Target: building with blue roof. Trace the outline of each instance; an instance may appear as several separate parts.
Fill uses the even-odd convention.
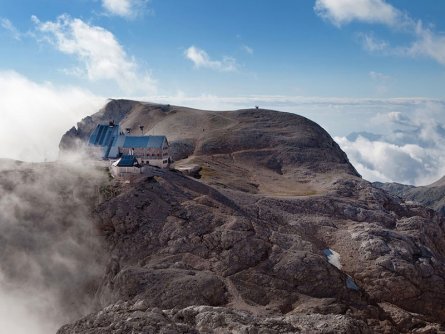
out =
[[[138,159],[133,155],[122,155],[118,160],[111,164],[110,168],[111,174],[115,177],[122,177],[129,176],[133,174],[140,174],[141,172],[141,167],[142,167],[139,163]]]
[[[95,155],[103,159],[107,159],[109,157],[111,149],[116,142],[119,136],[120,132],[119,126],[113,124],[115,123],[111,121],[108,125],[98,124],[96,128],[92,133],[89,138],[88,145],[93,148],[95,148]]]
[[[120,127],[112,122],[108,125],[99,124],[90,136],[88,143],[97,157],[107,160],[112,160],[119,159],[124,156],[134,156],[140,165],[150,165],[165,168],[170,164],[171,158],[169,152],[169,145],[166,136],[139,136],[126,134],[120,130]]]

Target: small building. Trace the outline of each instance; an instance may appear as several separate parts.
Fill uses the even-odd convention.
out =
[[[135,156],[131,155],[123,155],[123,156],[118,159],[118,160],[111,164],[110,169],[111,174],[115,177],[123,177],[141,173],[141,166]]]
[[[120,131],[120,127],[112,122],[108,125],[99,124],[90,136],[88,144],[92,151],[96,157],[108,160],[118,159],[125,155],[131,155],[135,157],[140,165],[149,165],[164,168],[168,167],[171,161],[169,150],[169,145],[166,136],[156,136],[130,135]]]

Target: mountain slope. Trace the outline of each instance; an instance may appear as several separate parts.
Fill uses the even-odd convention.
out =
[[[98,113],[85,119],[78,124],[78,129],[72,129],[62,138],[60,147],[64,149],[77,146],[77,139],[85,140],[98,122],[107,122],[111,120],[120,120],[120,124],[123,129],[131,129],[131,133],[141,133],[139,127],[144,125],[144,134],[166,134],[170,143],[173,159],[179,161],[176,167],[198,164],[203,168],[202,176],[208,184],[227,184],[233,188],[254,193],[269,193],[279,195],[301,195],[322,192],[325,186],[339,175],[347,174],[358,175],[344,153],[326,131],[313,122],[298,115],[267,110],[246,110],[215,112],[182,107],[121,100],[112,100]]]
[[[103,310],[60,329],[59,333],[162,332],[178,333],[219,332],[316,333],[357,333],[438,332],[445,317],[445,242],[443,218],[432,211],[413,204],[408,204],[361,179],[338,146],[320,126],[300,116],[265,110],[249,110],[213,112],[170,106],[118,101],[132,107],[122,112],[121,125],[137,131],[142,124],[147,131],[166,134],[174,148],[177,166],[197,164],[202,168],[199,181],[178,172],[154,169],[151,176],[142,176],[127,183],[113,181],[118,193],[95,207],[96,224],[109,250],[107,270],[95,298]],[[93,119],[107,121],[107,110],[116,108],[113,100]],[[77,140],[73,130],[62,139],[65,148]],[[77,133],[85,132],[81,121]]]
[[[409,185],[405,185],[396,183],[386,183],[374,182],[373,185],[377,187],[382,189],[402,198],[407,201],[413,201],[430,208],[442,214],[445,214],[445,186],[444,177],[430,185],[426,186],[421,186],[417,187]]]

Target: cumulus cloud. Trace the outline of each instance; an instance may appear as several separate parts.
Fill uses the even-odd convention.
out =
[[[189,60],[193,62],[194,66],[197,68],[206,68],[219,71],[226,72],[236,71],[238,66],[234,58],[225,56],[222,60],[212,60],[206,51],[202,49],[198,48],[194,46],[190,46],[184,53],[185,57]]]
[[[143,12],[146,8],[148,1],[146,0],[102,0],[102,5],[106,12],[110,14],[127,18],[133,18],[137,16]]]
[[[412,35],[413,41],[407,45],[401,45],[391,46],[388,42],[378,39],[372,34],[361,33],[359,35],[364,49],[373,52],[380,52],[384,51],[386,54],[415,57],[420,56],[430,58],[445,66],[445,36],[434,31],[430,28],[426,27],[421,20],[416,20],[383,0],[316,0],[314,9],[317,14],[324,19],[339,27],[354,21],[372,24],[381,24],[399,32],[404,32]]]
[[[61,52],[76,57],[79,62],[79,67],[75,68],[74,73],[83,74],[91,81],[104,80],[113,80],[126,94],[141,94],[139,93],[151,94],[156,91],[156,84],[149,74],[141,70],[135,60],[127,54],[122,46],[111,32],[101,27],[91,25],[77,18],[72,18],[67,15],[61,15],[54,21],[41,22],[37,17],[33,16],[33,20],[37,27],[37,30],[43,35],[44,39]]]
[[[392,181],[409,184],[414,184],[418,179],[431,172],[424,167],[427,160],[430,160],[431,156],[420,156],[417,154],[423,152],[422,148],[416,145],[404,145],[400,146],[382,141],[372,141],[359,135],[355,141],[350,141],[345,137],[336,137],[335,139],[347,154],[351,162],[356,168],[363,178],[372,181],[392,182]]]
[[[383,0],[316,0],[314,9],[317,14],[324,19],[328,20],[337,26],[349,23],[353,21],[361,21],[371,23],[381,23],[389,25],[395,25],[398,23],[401,13],[395,8],[387,3]]]
[[[36,83],[14,71],[0,72],[0,111],[2,118],[0,125],[0,158],[5,157],[27,161],[55,160],[58,155],[58,144],[62,135],[82,118],[95,112],[105,103],[105,99],[94,95],[86,90],[74,87],[56,87],[48,83]]]
[[[444,113],[433,109],[425,109],[425,105],[411,113],[393,112],[379,114],[374,117],[374,123],[391,127],[390,131],[380,136],[370,137],[372,136],[336,137],[335,139],[347,154],[353,164],[365,179],[372,181],[395,182],[418,185],[425,185],[433,182],[445,175],[445,129],[438,113]]]

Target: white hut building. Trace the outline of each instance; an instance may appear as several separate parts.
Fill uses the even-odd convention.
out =
[[[113,163],[111,164],[110,169],[112,176],[117,177],[123,177],[141,173],[141,166],[135,156],[131,155],[123,155],[123,156]]]

